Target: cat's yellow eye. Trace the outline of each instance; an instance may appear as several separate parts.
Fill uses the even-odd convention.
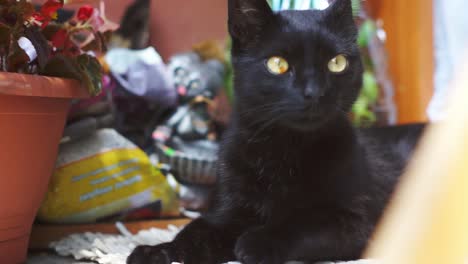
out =
[[[328,68],[331,72],[336,73],[341,73],[345,71],[347,69],[348,65],[348,60],[345,56],[340,54],[329,61],[328,66]]]
[[[280,75],[286,73],[289,69],[289,63],[283,58],[278,56],[274,56],[274,57],[269,58],[266,64],[267,68],[271,74]]]

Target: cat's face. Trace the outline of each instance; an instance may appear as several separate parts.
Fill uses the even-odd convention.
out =
[[[350,0],[336,0],[327,10],[289,11],[273,13],[265,0],[229,0],[229,28],[233,41],[233,61],[235,72],[236,96],[240,113],[254,113],[258,119],[299,129],[315,129],[334,116],[348,112],[359,94],[362,81],[362,66],[359,50],[356,43],[357,29],[353,19]]]

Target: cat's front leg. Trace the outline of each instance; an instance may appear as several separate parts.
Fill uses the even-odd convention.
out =
[[[339,220],[335,217],[323,218],[319,221],[299,216],[296,218],[292,218],[280,226],[271,227],[267,226],[258,227],[250,230],[241,235],[236,244],[235,249],[235,254],[238,260],[245,264],[282,264],[288,261],[305,261],[314,263],[320,261],[339,261],[354,260],[358,259],[365,247],[370,233],[370,226],[364,221],[357,219],[343,219]]]
[[[199,218],[188,225],[177,235],[173,242],[163,244],[156,246],[141,246],[136,248],[127,260],[127,264],[170,264],[173,262],[182,262],[185,264],[218,264],[234,260],[233,250],[235,241],[239,233],[236,228],[227,223],[225,225],[219,226],[203,218]]]
[[[240,236],[236,243],[234,252],[238,261],[240,261],[244,264],[283,264],[285,261],[285,255],[283,251],[282,242],[279,238],[271,233],[272,230],[264,226],[261,226],[250,229]]]
[[[131,254],[127,259],[127,264],[141,264],[145,263],[150,264],[170,264],[177,259],[177,254],[175,250],[174,244],[172,243],[167,243],[161,244],[157,246],[138,246]]]

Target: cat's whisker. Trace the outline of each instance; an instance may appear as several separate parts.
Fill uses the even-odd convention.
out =
[[[350,112],[343,109],[337,104],[333,104],[334,107],[335,105],[335,109],[344,114],[349,115],[350,115]]]
[[[262,126],[248,139],[248,143],[250,143],[255,142],[255,138],[264,131],[281,118],[278,116],[279,117],[273,118],[267,122]]]
[[[264,104],[250,109],[246,111],[242,111],[240,112],[240,116],[243,117],[250,114],[255,112],[262,111],[275,110],[273,109],[280,107],[288,105],[284,103],[273,102],[275,103]]]
[[[250,124],[250,125],[246,128],[251,129],[255,128],[260,125],[260,127],[258,127],[253,135],[249,140],[249,142],[253,142],[251,141],[259,134],[263,132],[268,128],[279,120],[284,117],[285,114],[290,113],[295,109],[286,108],[276,107],[270,111],[269,115],[265,115],[265,116],[262,115],[257,117],[257,121]]]

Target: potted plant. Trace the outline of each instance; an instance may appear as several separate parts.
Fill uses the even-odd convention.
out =
[[[63,0],[48,0],[38,9],[26,0],[0,0],[0,185],[0,263],[20,263],[25,261],[30,230],[36,213],[47,189],[49,178],[53,170],[58,147],[66,120],[71,99],[87,97],[99,93],[101,86],[102,70],[97,56],[103,52],[109,35],[117,26],[103,17],[103,10],[84,5],[72,19],[64,23],[55,23],[59,9],[64,5]]]

